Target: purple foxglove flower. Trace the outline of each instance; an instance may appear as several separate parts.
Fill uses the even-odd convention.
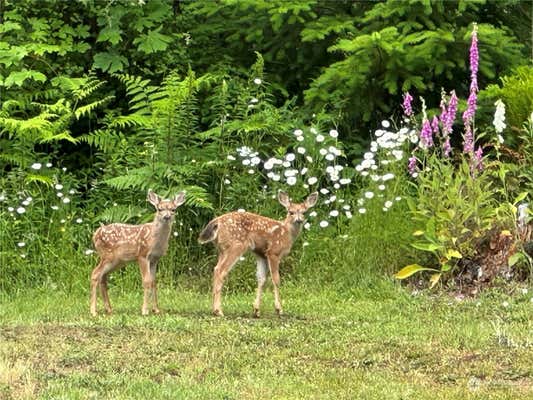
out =
[[[472,153],[474,150],[474,139],[472,129],[470,125],[471,124],[469,124],[465,126],[465,130],[463,146],[463,152],[466,153]]]
[[[446,120],[447,121],[443,122],[444,126],[444,131],[449,134],[451,134],[453,125],[457,111],[458,99],[455,93],[456,92],[452,90],[450,99],[448,104],[448,108],[446,116]]]
[[[463,114],[463,120],[465,124],[465,125],[470,123],[473,119],[475,114],[477,102],[477,96],[475,91],[471,91],[467,101],[467,108]]]
[[[467,102],[467,108],[463,114],[463,120],[465,127],[465,131],[463,148],[464,152],[470,153],[474,151],[474,145],[475,141],[474,136],[473,127],[472,127],[477,105],[477,96],[476,94],[478,90],[477,81],[477,77],[479,57],[477,43],[477,25],[474,23],[470,52],[470,62],[471,78],[470,93]]]
[[[435,116],[434,116],[431,123],[431,127],[435,135],[438,135],[439,131],[439,122],[437,117]]]
[[[413,99],[409,92],[406,92],[403,97],[403,102],[402,106],[404,110],[404,114],[409,117],[413,115],[413,113],[411,103]]]
[[[477,34],[477,24],[474,24],[472,34],[470,52],[470,60],[471,80],[470,91],[478,91],[477,79],[477,75],[479,63],[478,41]]]
[[[428,148],[432,146],[433,144],[433,135],[431,126],[429,120],[425,119],[423,123],[422,128],[420,132],[420,140],[421,144],[424,148]]]
[[[480,147],[479,145],[474,154],[474,168],[478,169],[480,171],[484,170],[483,169],[483,150],[481,146]]]
[[[417,160],[415,156],[413,156],[409,158],[408,163],[408,170],[410,175],[413,176],[417,171],[418,170],[417,165]]]

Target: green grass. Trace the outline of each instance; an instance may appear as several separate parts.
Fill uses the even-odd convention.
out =
[[[447,296],[411,296],[404,290],[389,283],[382,286],[380,296],[357,294],[350,296],[337,293],[334,287],[323,288],[288,285],[281,288],[286,314],[280,319],[274,314],[271,293],[265,293],[262,319],[251,319],[252,293],[228,293],[223,300],[226,317],[217,318],[210,316],[210,293],[182,288],[160,290],[160,301],[164,314],[140,317],[141,293],[113,287],[110,292],[114,315],[91,318],[88,313],[88,295],[41,290],[24,291],[2,300],[0,311],[0,399],[177,399],[299,399],[516,399],[533,397],[533,331],[531,294],[518,293],[511,297],[497,291],[488,292],[479,299],[458,302]]]

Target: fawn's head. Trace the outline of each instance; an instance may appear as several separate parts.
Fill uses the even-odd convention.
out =
[[[309,208],[313,207],[316,203],[318,199],[318,192],[315,192],[309,195],[306,200],[302,203],[291,203],[288,194],[285,192],[278,192],[278,202],[286,208],[288,213],[286,220],[293,224],[300,225],[305,221],[305,214]]]
[[[185,193],[181,192],[177,195],[171,200],[163,199],[150,189],[148,192],[147,200],[156,208],[156,220],[166,223],[171,222],[174,218],[177,207],[184,203],[185,199]]]

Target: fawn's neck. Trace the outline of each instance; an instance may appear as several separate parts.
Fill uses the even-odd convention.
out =
[[[169,238],[173,222],[171,220],[167,221],[160,221],[157,219],[152,222],[152,235],[154,243],[167,243]]]
[[[284,224],[288,230],[290,235],[291,240],[291,244],[297,238],[301,231],[302,227],[301,223],[296,223],[291,220],[287,217],[284,221]]]

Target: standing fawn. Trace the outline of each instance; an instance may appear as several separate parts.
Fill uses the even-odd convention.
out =
[[[221,293],[224,280],[238,259],[249,249],[254,253],[257,261],[257,279],[258,283],[256,297],[253,305],[254,315],[259,318],[261,297],[269,269],[270,271],[274,292],[275,308],[279,316],[282,312],[278,286],[280,285],[279,264],[282,258],[289,253],[294,241],[300,233],[302,225],[305,220],[304,213],[317,203],[318,193],[313,193],[302,203],[291,203],[287,193],[281,192],[278,195],[278,200],[288,211],[285,220],[279,221],[255,214],[246,212],[231,212],[218,217],[209,222],[200,234],[199,243],[215,242],[219,253],[217,264],[214,269],[213,284],[213,314],[222,317],[221,300]]]
[[[107,282],[109,273],[117,269],[125,262],[137,260],[142,277],[144,292],[144,296],[142,308],[142,315],[147,315],[149,298],[152,297],[153,303],[152,309],[154,313],[159,313],[157,300],[156,273],[157,264],[160,257],[166,254],[168,247],[168,243],[176,209],[184,202],[185,194],[181,192],[171,200],[163,200],[149,189],[147,199],[156,209],[156,214],[153,222],[140,225],[132,225],[116,223],[102,226],[96,230],[93,236],[94,246],[100,258],[100,262],[92,272],[91,279],[91,289],[90,312],[93,316],[97,316],[97,290],[99,286],[107,314],[112,312],[108,294]]]

